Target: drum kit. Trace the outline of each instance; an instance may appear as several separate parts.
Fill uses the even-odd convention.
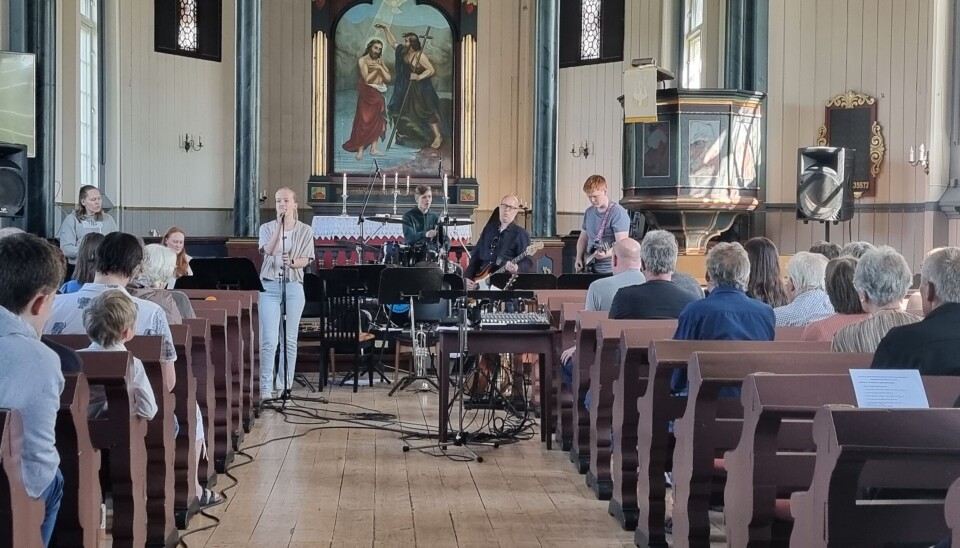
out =
[[[425,243],[410,245],[403,244],[396,242],[383,243],[380,249],[380,264],[396,265],[404,267],[425,266],[425,263],[439,266],[449,273],[456,273],[460,271],[460,265],[445,261],[446,257]],[[364,219],[374,222],[394,224],[402,224],[402,217],[395,215],[376,215]],[[460,218],[440,219],[437,225],[445,227],[470,225],[474,222],[469,219]]]

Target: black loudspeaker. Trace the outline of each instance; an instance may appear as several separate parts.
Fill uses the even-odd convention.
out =
[[[798,171],[797,218],[801,220],[824,221],[847,221],[853,218],[853,193],[852,180],[854,169],[855,151],[851,149],[831,147],[807,147],[798,149]]]
[[[27,166],[27,149],[25,145],[5,143],[0,142],[0,217],[13,217],[22,215],[22,210],[26,196]]]

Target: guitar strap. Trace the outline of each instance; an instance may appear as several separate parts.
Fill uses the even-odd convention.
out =
[[[606,227],[610,214],[612,210],[613,203],[610,203],[602,219],[600,224],[599,229],[593,241],[596,243],[602,242],[602,237]]]

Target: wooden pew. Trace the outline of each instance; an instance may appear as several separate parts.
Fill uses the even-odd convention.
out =
[[[637,402],[639,417],[637,431],[640,469],[638,476],[638,523],[635,533],[635,541],[638,546],[666,546],[666,539],[664,531],[665,510],[665,473],[669,468],[672,456],[671,437],[668,424],[681,416],[686,405],[686,397],[672,396],[670,388],[670,380],[674,370],[679,369],[685,370],[691,353],[699,351],[709,352],[720,351],[738,352],[803,351],[829,351],[829,342],[690,341],[658,340],[652,342],[648,351],[651,372],[646,390]]]
[[[218,297],[216,301],[193,301],[194,309],[198,313],[203,310],[226,310],[227,316],[226,336],[229,353],[228,365],[231,375],[228,385],[231,394],[230,419],[230,440],[233,450],[237,450],[243,441],[244,433],[242,426],[243,420],[246,415],[243,405],[244,399],[244,372],[246,365],[244,341],[242,336],[241,309],[240,298],[233,296]]]
[[[227,312],[223,309],[195,309],[197,317],[208,320],[210,337],[208,375],[212,370],[215,405],[210,417],[212,428],[207,431],[207,440],[214,440],[213,449],[207,448],[212,453],[215,468],[218,473],[224,473],[227,465],[233,461],[234,453],[232,442],[232,434],[234,430],[232,422],[232,373],[230,352],[227,335]]]
[[[572,445],[572,418],[573,396],[571,392],[562,389],[562,380],[558,371],[554,376],[554,384],[552,388],[557,396],[555,400],[555,439],[563,451],[569,451]],[[576,333],[577,317],[583,309],[582,304],[572,303],[564,303],[561,307],[561,311],[558,326],[561,331],[561,351],[576,345]]]
[[[43,521],[45,509],[42,501],[33,499],[27,494],[23,482],[21,456],[24,435],[21,417],[17,410],[0,409],[0,463],[2,470],[0,489],[0,542],[3,546],[35,548],[42,547],[42,542],[40,529]]]
[[[137,336],[124,344],[131,354],[141,360],[152,389],[158,410],[154,418],[148,421],[145,441],[147,460],[146,468],[147,480],[147,543],[170,546],[177,544],[179,539],[173,516],[174,485],[173,481],[174,465],[174,439],[173,424],[174,396],[166,390],[167,382],[160,364],[162,336]],[[49,336],[53,340],[76,350],[82,350],[91,344],[87,335],[70,334]]]
[[[724,459],[727,475],[724,510],[728,543],[732,546],[788,546],[793,523],[789,511],[789,498],[792,493],[808,489],[811,483],[816,455],[813,440],[813,418],[821,406],[829,404],[856,405],[856,400],[849,374],[826,375],[800,374],[792,375],[759,373],[746,376],[743,385],[742,397],[744,416],[742,431],[737,448],[727,452]],[[960,390],[960,377],[923,377],[929,404],[934,407],[950,406]]]
[[[960,409],[856,409],[845,406],[825,406],[815,416],[813,430],[817,451],[813,477],[809,490],[792,494],[790,508],[795,521],[790,546],[816,547],[839,546],[874,546],[897,543],[932,545],[949,534],[944,518],[944,498],[864,500],[861,495],[865,490],[890,487],[901,489],[937,489],[945,493],[960,474]],[[886,473],[880,474],[867,472],[875,464],[885,465]]]
[[[196,413],[197,405],[197,381],[193,371],[193,339],[189,325],[170,325],[177,358],[175,363],[177,382],[174,389],[175,403],[175,413],[181,426],[181,435],[176,439],[174,461],[174,518],[178,529],[186,529],[190,519],[199,509],[199,495],[196,491],[197,465],[195,440],[197,425]]]
[[[133,387],[132,353],[111,351],[97,352],[83,352],[83,372],[91,385],[104,385],[109,409],[106,419],[89,421],[90,435],[93,446],[101,451],[108,450],[107,462],[114,504],[113,511],[112,542],[114,547],[143,547],[146,543],[147,526],[146,521],[146,470],[147,462],[145,439],[147,432],[147,421],[133,414]],[[60,342],[59,338],[64,336],[50,337]]]
[[[743,421],[743,410],[739,397],[724,396],[723,390],[740,389],[746,375],[759,372],[777,373],[845,373],[852,369],[870,368],[873,354],[782,352],[695,352],[688,361],[689,394],[684,415],[675,422],[674,432],[676,441],[673,465],[673,539],[675,546],[710,547],[709,508],[713,494],[720,493],[725,477],[725,469],[721,459],[726,451],[735,448],[740,438]]]
[[[244,343],[244,368],[243,401],[242,408],[244,413],[242,427],[245,433],[249,433],[255,417],[255,404],[259,399],[259,314],[258,310],[260,291],[230,290],[183,290],[191,300],[202,300],[208,297],[221,298],[239,298],[241,307],[241,315],[240,319],[241,333]]]
[[[776,327],[775,329],[776,333],[775,338],[776,341],[801,341],[805,327],[797,327],[791,326],[789,327]]]
[[[945,503],[945,516],[947,521],[947,525],[951,528],[952,533],[951,537],[952,541],[952,546],[960,546],[960,479],[957,479],[950,487]]]
[[[546,304],[551,316],[551,324],[555,327],[560,327],[559,321],[562,315],[562,310],[565,305],[570,305],[579,306],[579,310],[585,310],[585,292],[580,292],[576,294],[569,295],[565,294],[552,296],[548,298]]]
[[[639,328],[647,328],[651,337],[663,339],[672,337],[676,331],[676,320],[671,319],[659,320],[616,320],[606,319],[599,322],[596,332],[596,352],[594,361],[590,368],[590,390],[591,398],[589,414],[589,467],[586,478],[587,485],[591,487],[599,500],[611,500],[613,485],[611,474],[611,454],[610,445],[613,409],[613,384],[619,373],[620,369],[617,358],[621,336],[624,329]]]
[[[647,387],[649,371],[648,347],[651,340],[671,338],[659,336],[660,328],[631,328],[622,330],[619,346],[620,365],[617,378],[613,385],[613,399],[612,422],[614,448],[611,459],[613,486],[611,499],[608,510],[618,521],[625,530],[635,530],[638,518],[637,493],[637,473],[639,464],[637,450],[637,431],[638,413],[636,403]]]
[[[63,494],[51,544],[63,548],[97,546],[100,526],[100,507],[102,498],[98,474],[100,463],[100,452],[93,449],[88,423],[89,387],[85,376],[81,373],[64,373],[65,384],[56,421],[56,445],[60,458],[60,468],[64,478]]]
[[[588,468],[589,454],[589,417],[583,406],[584,398],[589,386],[589,369],[595,358],[596,350],[596,328],[600,321],[607,319],[607,311],[581,311],[577,313],[576,332],[576,341],[577,349],[574,355],[574,366],[572,375],[570,419],[570,423],[561,425],[562,439],[569,432],[571,436],[570,459],[576,466],[578,473],[585,474]],[[557,402],[562,400],[564,391],[561,383],[559,383]]]
[[[197,474],[198,479],[202,487],[211,488],[217,483],[217,475],[212,458],[216,451],[216,442],[214,434],[214,418],[216,414],[215,381],[215,368],[211,357],[212,339],[208,320],[204,318],[184,319],[184,325],[189,326],[191,330],[192,340],[191,364],[196,380],[196,400],[201,410],[201,414],[204,422],[205,441],[207,448],[207,458],[200,461]]]

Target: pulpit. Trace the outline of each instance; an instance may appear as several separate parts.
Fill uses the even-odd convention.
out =
[[[760,202],[761,107],[765,94],[753,91],[718,89],[673,89],[657,90],[657,122],[624,123],[623,156],[624,196],[620,203],[629,210],[643,213],[649,223],[676,234],[681,252],[688,254],[705,254],[708,241],[730,227],[739,216],[755,209]]]

